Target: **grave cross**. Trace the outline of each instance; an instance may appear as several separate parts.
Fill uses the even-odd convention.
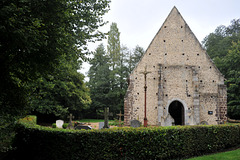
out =
[[[121,117],[125,115],[121,113],[121,109],[119,114],[116,115],[119,116],[119,127],[122,127],[121,121]]]
[[[152,73],[151,72],[147,72],[147,66],[145,66],[145,70],[143,72],[139,72],[144,75],[144,81],[145,79],[144,84],[145,97],[144,106],[144,127],[147,127],[147,123],[146,110],[146,97],[147,89],[146,78],[148,73]]]
[[[108,121],[109,111],[109,107],[105,107],[104,110],[104,124],[103,128],[109,128]]]
[[[67,128],[68,129],[74,129],[74,126],[72,124],[72,119],[74,119],[74,117],[71,113],[69,117],[68,115],[69,120],[69,124]]]

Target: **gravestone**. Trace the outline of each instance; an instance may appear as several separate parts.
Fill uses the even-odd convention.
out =
[[[108,121],[109,111],[109,107],[105,107],[104,112],[104,124],[103,128],[109,128]]]
[[[85,126],[79,125],[74,128],[77,130],[82,130],[80,129],[90,130],[93,128],[89,126]]]
[[[67,128],[68,129],[74,129],[74,126],[72,124],[72,120],[74,117],[71,113],[69,117],[68,116],[69,120],[69,124]]]
[[[141,122],[137,120],[133,120],[129,123],[132,124],[129,126],[136,128],[141,126]]]
[[[62,127],[64,123],[64,121],[62,120],[56,120],[56,127],[58,128],[62,128]]]
[[[122,127],[121,121],[121,117],[125,115],[121,113],[121,109],[119,114],[116,115],[119,116],[119,123],[118,127]]]
[[[102,129],[104,125],[104,122],[99,122],[99,129]]]

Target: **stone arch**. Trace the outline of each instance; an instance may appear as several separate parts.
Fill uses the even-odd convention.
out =
[[[188,111],[188,108],[186,103],[182,100],[178,98],[174,98],[170,100],[169,99],[167,106],[166,105],[167,116],[169,114],[170,116],[169,109],[169,108],[174,101],[175,103],[175,101],[180,103],[182,105],[183,113],[182,112],[183,116],[182,114],[183,121],[182,125],[188,125],[188,123],[189,119],[187,115]]]

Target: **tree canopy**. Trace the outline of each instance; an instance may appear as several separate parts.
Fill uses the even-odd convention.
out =
[[[63,61],[71,62],[76,59],[87,60],[86,54],[89,54],[87,48],[87,42],[92,42],[103,39],[106,35],[98,31],[98,28],[106,24],[103,20],[103,15],[108,12],[110,0],[82,0],[78,1],[70,0],[50,0],[46,1],[32,0],[23,0],[19,1],[13,0],[0,0],[0,82],[0,120],[1,134],[6,134],[1,130],[10,126],[18,116],[24,115],[31,110],[29,103],[32,100],[30,95],[36,87],[30,88],[29,86],[34,83],[39,85],[33,94],[39,93],[42,97],[47,96],[44,91],[55,89],[53,93],[64,91],[68,91],[65,95],[61,94],[53,98],[49,96],[50,104],[55,103],[60,106],[63,103],[55,98],[69,97],[70,93],[72,98],[77,97],[82,100],[79,105],[87,105],[90,101],[87,95],[83,98],[83,94],[75,92],[77,88],[84,92],[86,91],[83,82],[83,75],[77,73],[75,68],[73,72],[67,69],[68,73],[62,71],[66,65],[62,65]],[[68,99],[64,99],[66,106],[70,106]],[[59,75],[52,75],[58,71]],[[5,146],[1,142],[0,146]],[[77,62],[73,65],[79,65]],[[57,86],[59,87],[57,91]]]

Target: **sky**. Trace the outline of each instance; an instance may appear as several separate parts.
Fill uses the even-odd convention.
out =
[[[106,21],[110,23],[98,29],[103,32],[107,32],[110,30],[110,26],[112,22],[117,23],[118,28],[120,32],[120,39],[121,45],[126,45],[129,49],[133,49],[137,45],[141,46],[146,50],[148,46],[160,28],[170,12],[174,6],[178,9],[184,19],[189,26],[200,42],[209,34],[213,32],[219,25],[223,25],[227,26],[230,25],[231,20],[240,18],[240,0],[113,0],[110,4],[110,11],[102,18]],[[90,51],[94,51],[101,42],[107,47],[107,39],[100,42],[92,43],[87,44]],[[88,63],[84,62],[82,68],[80,72],[86,75],[87,71],[88,71],[90,66]],[[84,80],[88,81],[88,77]]]

